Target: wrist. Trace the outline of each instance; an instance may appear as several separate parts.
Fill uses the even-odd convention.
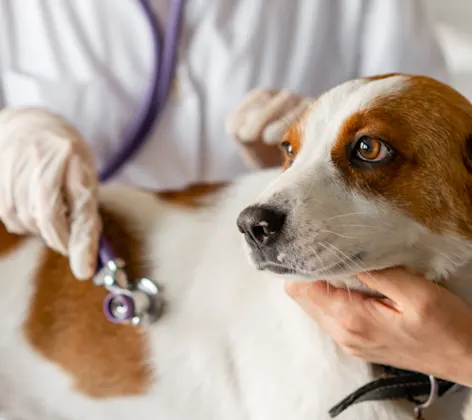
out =
[[[436,351],[435,356],[436,362],[433,369],[431,369],[431,374],[439,378],[454,382],[458,384],[472,388],[472,344],[468,345],[461,341],[453,343],[449,343],[449,345],[445,346],[449,351],[444,353],[440,356]]]

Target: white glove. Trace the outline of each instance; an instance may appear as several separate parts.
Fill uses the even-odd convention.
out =
[[[96,267],[98,244],[101,227],[97,199],[98,179],[92,153],[87,144],[76,129],[63,118],[46,110],[34,108],[8,108],[0,111],[0,218],[8,231],[18,234],[39,234],[49,247],[69,257],[70,264],[73,274],[80,279],[92,278]]]
[[[292,122],[301,117],[314,99],[308,98],[303,98],[287,90],[265,89],[256,89],[251,91],[234,112],[229,115],[226,121],[226,131],[236,139],[242,148],[243,156],[249,166],[256,168],[275,166],[282,163],[282,155],[277,146]]]

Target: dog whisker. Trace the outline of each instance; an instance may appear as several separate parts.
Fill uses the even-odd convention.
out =
[[[337,224],[336,227],[342,228],[351,227],[362,228],[371,231],[373,230],[378,231],[393,232],[393,229],[381,226],[376,226],[360,224]]]
[[[349,300],[352,301],[352,297],[351,292],[349,285],[346,285],[347,293],[348,291]]]
[[[308,200],[307,199],[311,192],[312,188],[315,183],[314,179],[310,184],[310,186],[302,202],[303,203],[304,203]]]
[[[330,285],[327,281],[326,284],[327,294],[329,298],[330,295]]]
[[[335,253],[337,252],[344,256],[350,262],[361,270],[361,272],[365,272],[368,270],[364,267],[363,267],[349,256],[334,245],[328,242],[322,243],[323,242],[318,242],[318,244],[322,246],[326,249],[333,253],[334,255],[338,257],[338,259],[344,263],[346,261],[339,257],[339,255]],[[369,273],[368,275],[373,279],[375,278]]]
[[[439,294],[441,294],[442,290],[442,287],[436,282],[434,282],[435,285],[437,289]]]
[[[313,247],[309,246],[309,247],[312,251],[320,263],[322,267],[323,272],[327,274],[329,274],[329,270],[326,270],[326,268],[324,264],[322,259],[321,259],[319,255]]]
[[[350,239],[357,239],[358,237],[344,235],[330,230],[324,229],[320,229],[319,232],[332,234],[343,238]]]
[[[327,221],[334,220],[340,218],[348,217],[353,216],[358,216],[362,215],[363,216],[368,216],[373,217],[375,216],[370,213],[366,212],[355,212],[351,213],[348,213],[336,215],[329,218],[323,220],[323,221]]]
[[[316,243],[318,244],[324,248],[329,251],[338,259],[339,263],[341,263],[343,264],[347,262],[339,256],[336,252],[327,246],[328,245],[330,245],[326,242],[326,246],[325,244],[319,241]]]

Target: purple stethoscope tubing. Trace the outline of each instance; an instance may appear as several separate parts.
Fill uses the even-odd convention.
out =
[[[143,10],[148,19],[153,40],[153,48],[154,60],[152,72],[154,76],[143,101],[139,107],[133,123],[124,134],[122,146],[106,163],[99,175],[100,181],[107,181],[117,173],[136,153],[145,142],[152,128],[159,118],[167,100],[174,75],[180,29],[181,25],[185,0],[173,0],[170,5],[165,35],[163,41],[158,21],[153,12],[148,0],[139,0]]]
[[[153,53],[155,57],[152,70],[153,77],[144,99],[139,106],[132,124],[124,134],[121,148],[115,152],[105,164],[99,175],[100,182],[105,182],[114,176],[137,152],[145,142],[154,125],[158,122],[163,110],[169,94],[175,70],[179,37],[185,0],[171,0],[165,32],[163,40],[158,20],[151,8],[149,0],[139,0],[143,10],[148,19],[153,40]],[[106,262],[116,258],[111,248],[105,238],[101,237],[99,246],[98,269],[101,269]]]

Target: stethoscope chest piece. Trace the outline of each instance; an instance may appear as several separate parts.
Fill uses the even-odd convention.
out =
[[[103,303],[103,311],[108,320],[114,323],[125,323],[137,326],[156,322],[161,316],[163,311],[164,301],[159,292],[159,289],[153,281],[145,277],[140,278],[134,282],[129,281],[124,269],[125,265],[123,260],[119,259],[113,259],[108,261],[96,275],[94,278],[94,285],[105,287],[109,293]]]

